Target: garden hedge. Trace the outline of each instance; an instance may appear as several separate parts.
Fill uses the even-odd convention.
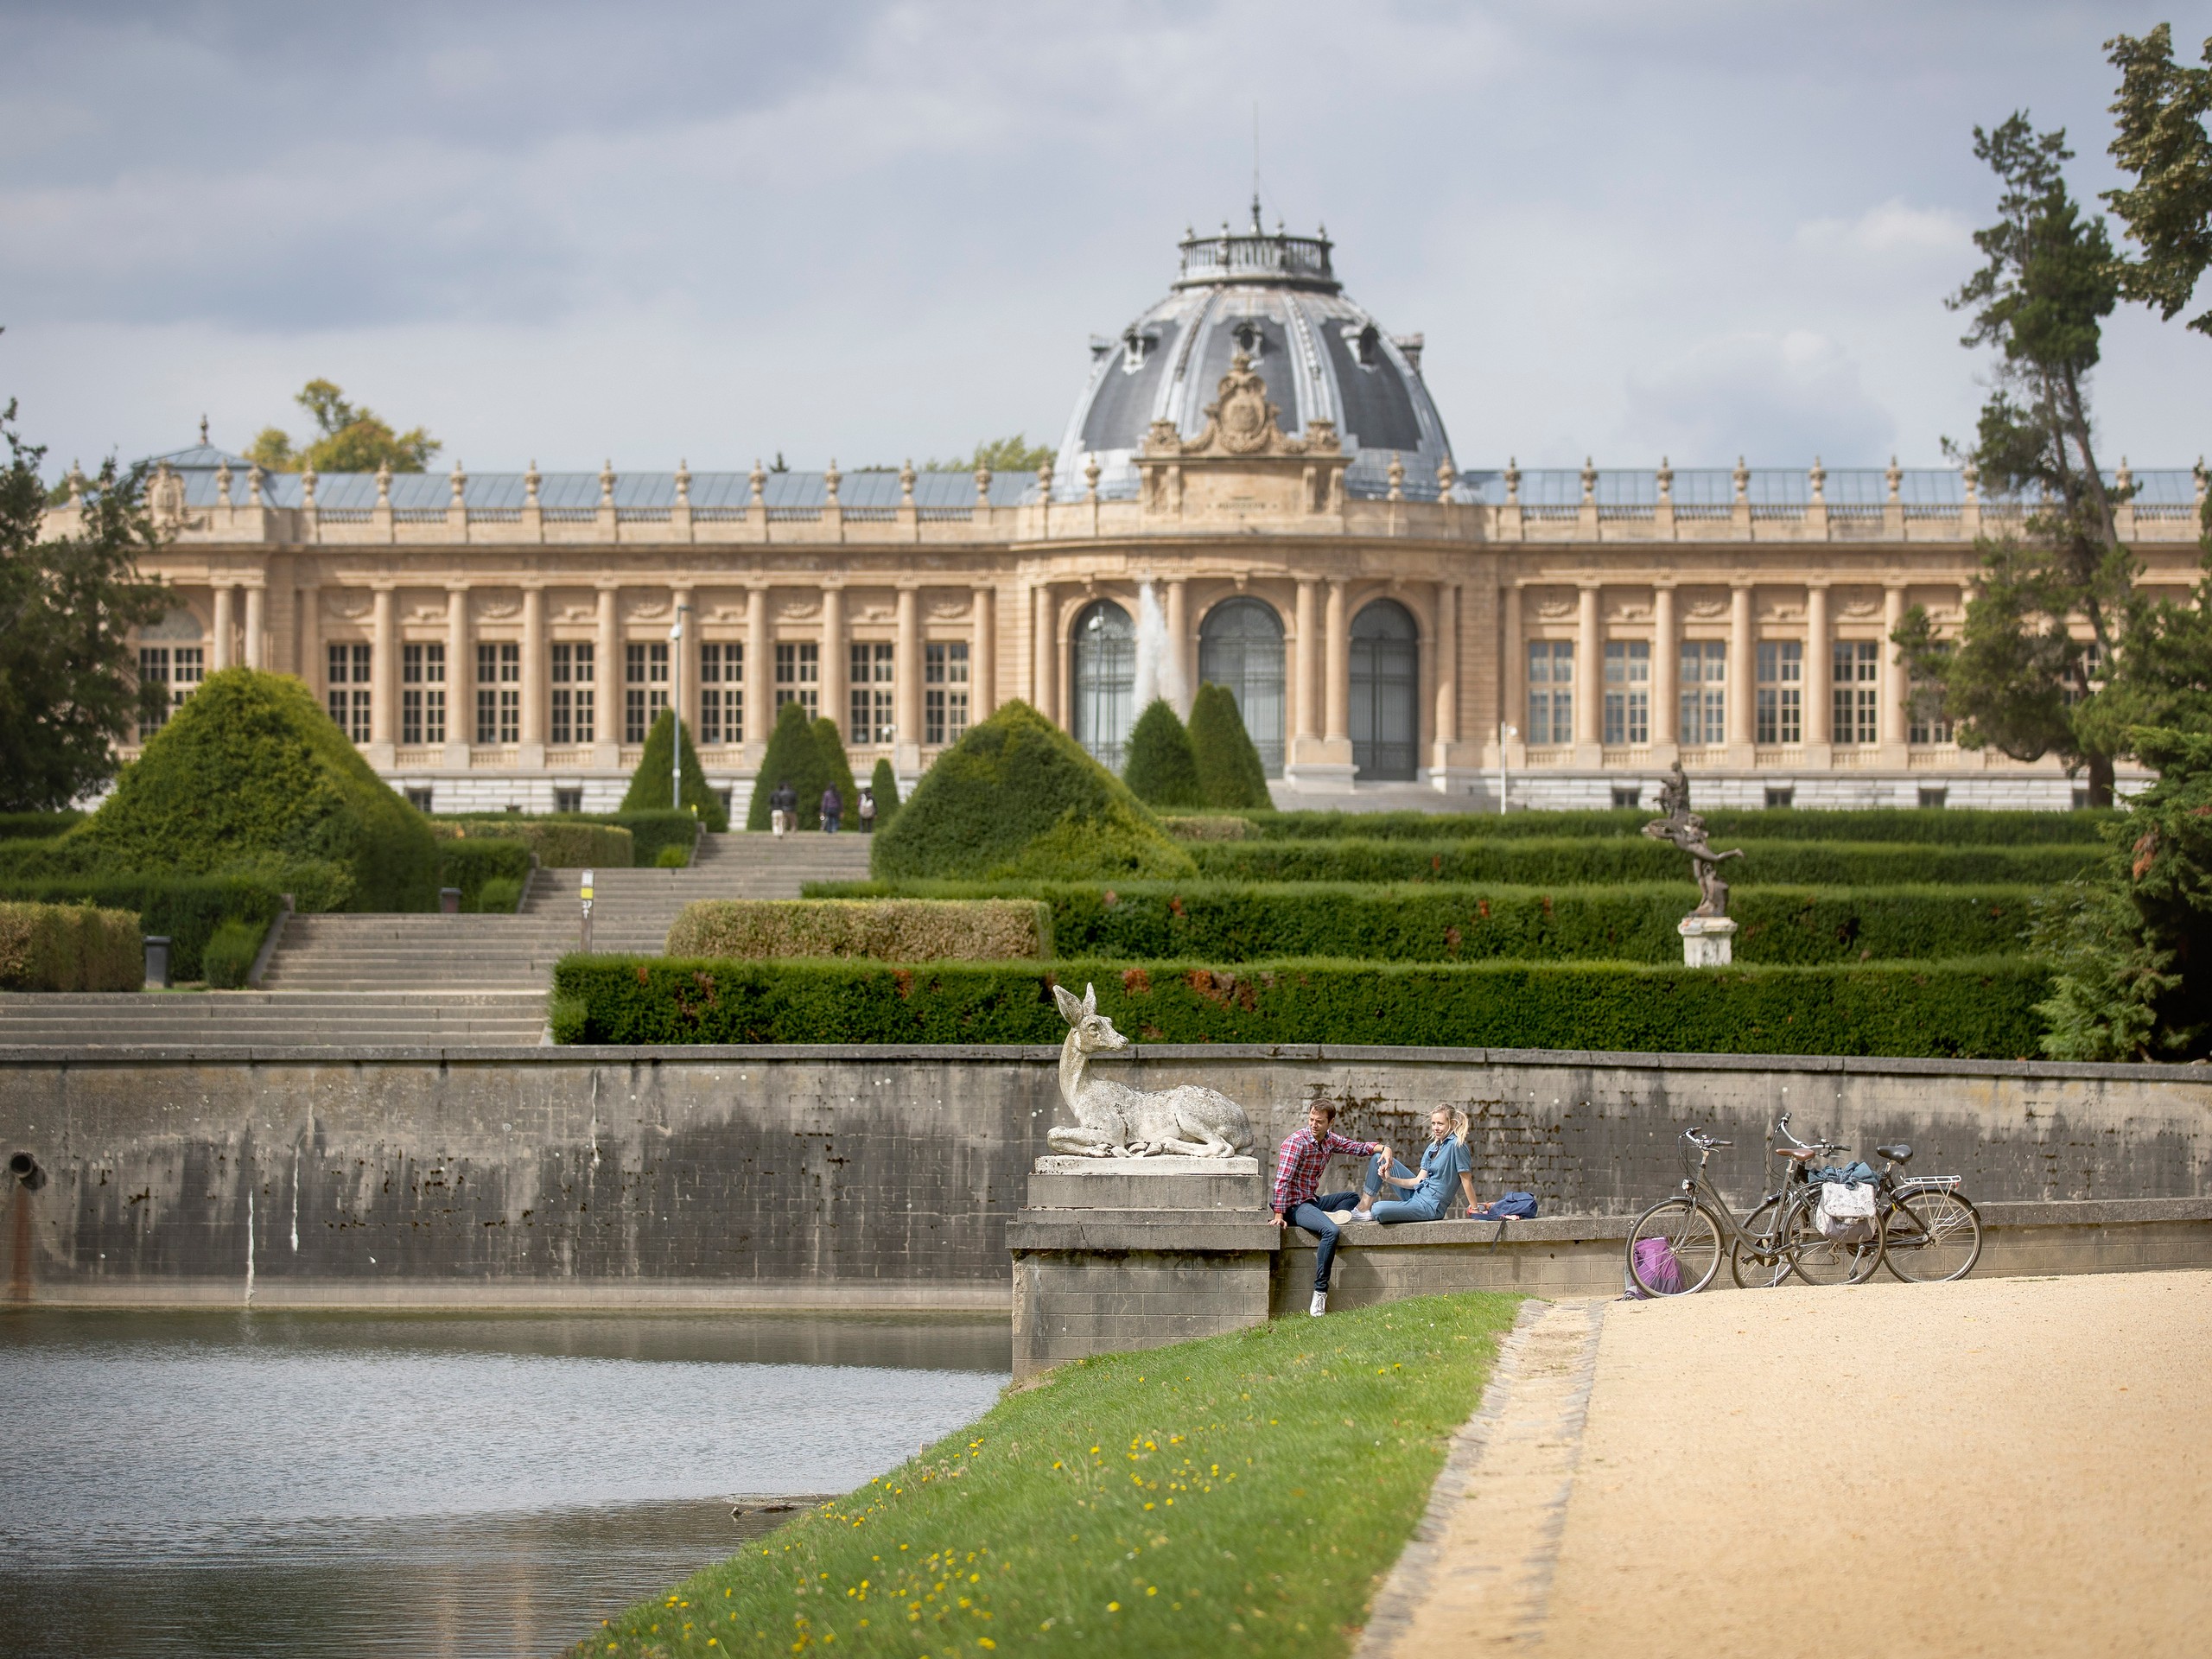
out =
[[[1572,886],[1682,880],[1688,875],[1688,859],[1669,845],[1638,836],[1632,839],[1395,841],[1354,839],[1197,843],[1187,848],[1202,875],[1224,880],[1381,882],[1427,880]],[[1802,841],[1737,841],[1716,836],[1716,848],[1741,846],[1746,856],[1721,865],[1722,877],[1736,888],[1763,885],[1877,887],[1941,883],[2047,885],[2070,880],[2099,861],[2101,847],[2075,844],[1967,847]]]
[[[1194,698],[1188,733],[1205,804],[1216,809],[1265,809],[1273,804],[1262,764],[1244,725],[1235,696],[1224,687],[1210,682],[1201,683]]]
[[[2062,844],[2101,845],[2102,828],[2125,815],[2116,810],[2047,811],[1901,808],[1856,810],[1717,810],[1702,814],[1717,846],[1731,838],[1785,841],[1831,841],[1974,846]],[[1510,813],[1292,811],[1248,813],[1255,836],[1285,840],[1408,840],[1633,837],[1657,815],[1643,808],[1515,811]]]
[[[694,744],[692,728],[683,728],[682,762],[682,798],[679,804],[671,802],[671,747],[674,713],[664,708],[649,729],[620,808],[623,812],[670,810],[673,807],[696,812],[710,831],[726,831],[729,827],[727,810],[719,794],[709,788]]]
[[[1122,776],[1134,794],[1154,810],[1195,809],[1205,804],[1190,734],[1173,706],[1166,699],[1155,697],[1140,714],[1127,741]]]
[[[588,821],[569,816],[539,818],[502,816],[480,818],[442,820],[434,827],[468,839],[499,838],[518,841],[536,855],[539,864],[549,868],[631,868],[635,855],[635,836],[619,824]],[[688,822],[689,812],[667,816]]]
[[[480,907],[486,883],[501,880],[525,883],[532,868],[531,850],[522,840],[505,837],[472,837],[439,842],[439,887],[460,888],[461,910],[473,912]]]
[[[858,957],[892,962],[1020,959],[1044,960],[1053,952],[1049,906],[1031,899],[976,899],[959,900],[883,899],[819,901],[760,899],[696,901],[684,906],[666,937],[669,956],[732,959],[800,957]]]
[[[281,889],[266,881],[236,876],[190,877],[126,874],[0,881],[0,899],[94,906],[134,912],[138,933],[170,938],[172,977],[190,982],[204,977],[203,951],[214,932],[224,922],[235,921],[252,926],[258,938],[281,908]]]
[[[1682,946],[1675,925],[1696,900],[1691,883],[1573,887],[1198,883],[1022,884],[1019,890],[1049,905],[1054,950],[1071,957],[1243,961],[1324,956],[1380,961],[1541,960],[1680,962]],[[2036,890],[2022,887],[1920,887],[1834,889],[1758,886],[1733,894],[1737,959],[1752,963],[1815,963],[1872,959],[1935,959],[2019,953]],[[974,899],[1009,887],[979,884],[912,884],[912,896]],[[882,884],[838,884],[841,893],[888,892]],[[735,955],[743,953],[678,948],[671,936],[671,954]],[[810,898],[832,890],[817,884]]]
[[[47,840],[59,836],[83,819],[85,813],[73,808],[50,811],[19,811],[0,812],[0,842]]]
[[[2037,1054],[2043,1028],[2033,1006],[2048,993],[2048,970],[2024,959],[1812,968],[1764,966],[1719,969],[1612,963],[1377,964],[1313,959],[1225,968],[1186,963],[955,963],[900,966],[855,962],[758,962],[569,956],[556,966],[553,1023],[556,1041],[619,1044],[1058,1044],[1068,1028],[1052,1001],[1051,986],[1096,984],[1101,1009],[1129,1037],[1154,1041],[1440,1046],[1610,1051],[2026,1058]]]
[[[1017,699],[966,731],[925,772],[893,823],[874,836],[871,873],[886,880],[933,878],[1132,879],[1147,875],[1172,879],[1194,873],[1188,852],[1166,835],[1149,809],[1065,732]]]
[[[486,825],[488,833],[525,840],[540,851],[540,863],[550,868],[652,868],[663,847],[678,845],[688,855],[698,833],[698,820],[688,810],[658,810],[609,814],[500,815],[493,816],[441,815],[434,823],[460,826]],[[541,843],[537,838],[538,828],[549,832],[569,827],[612,826],[629,833],[628,851],[575,865],[566,863],[567,855],[590,845],[550,838]],[[549,846],[563,856],[550,858],[543,849]],[[604,843],[607,854],[617,853],[613,842]]]
[[[137,916],[130,911],[75,905],[0,901],[0,991],[124,991],[139,989],[144,980],[143,947]]]

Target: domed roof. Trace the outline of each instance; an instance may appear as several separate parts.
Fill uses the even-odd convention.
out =
[[[1180,245],[1181,269],[1172,291],[1112,340],[1093,337],[1091,373],[1073,412],[1055,464],[1053,498],[1080,500],[1087,489],[1084,469],[1095,459],[1103,497],[1134,497],[1138,485],[1133,459],[1153,421],[1172,420],[1186,438],[1196,439],[1206,427],[1205,410],[1238,351],[1263,378],[1286,435],[1300,436],[1312,419],[1332,419],[1350,461],[1345,486],[1353,495],[1384,495],[1392,454],[1402,459],[1406,495],[1433,498],[1439,464],[1450,455],[1448,437],[1420,375],[1421,335],[1391,336],[1343,292],[1332,271],[1330,238],[1263,232],[1255,200],[1250,231],[1201,237],[1188,232]]]

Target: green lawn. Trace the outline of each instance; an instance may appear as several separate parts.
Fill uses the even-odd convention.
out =
[[[993,1652],[1141,1655],[1344,1654],[1424,1506],[1452,1433],[1471,1414],[1517,1298],[1469,1294],[1414,1300],[1313,1319],[1298,1317],[1223,1338],[1072,1363],[1005,1396],[986,1416],[887,1474],[612,1622],[572,1650],[578,1656],[815,1652],[937,1659]]]

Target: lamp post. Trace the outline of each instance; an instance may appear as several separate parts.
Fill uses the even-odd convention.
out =
[[[685,612],[690,607],[678,603],[669,635],[671,659],[671,711],[673,740],[671,762],[671,810],[681,810],[681,671]]]
[[[1512,725],[1500,722],[1499,763],[1500,814],[1504,815],[1508,810],[1507,795],[1508,779],[1506,754],[1508,742],[1517,734],[1517,728]]]
[[[581,951],[588,955],[592,953],[592,916],[594,885],[593,870],[586,869],[582,872],[580,885],[580,897],[582,918]]]

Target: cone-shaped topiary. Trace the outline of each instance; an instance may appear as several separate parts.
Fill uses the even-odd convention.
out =
[[[1190,734],[1171,705],[1164,699],[1155,699],[1142,711],[1129,737],[1123,773],[1124,780],[1140,799],[1156,808],[1190,808],[1205,804]]]
[[[428,820],[385,783],[298,680],[241,667],[214,673],[147,742],[140,758],[120,772],[113,792],[94,816],[48,844],[54,868],[195,874],[258,868],[283,881],[291,865],[342,870],[344,893],[330,896],[345,908],[366,911],[429,910],[435,906],[438,855]]]
[[[891,827],[875,836],[871,863],[879,880],[944,877],[1039,879],[1179,877],[1195,872],[1190,855],[1166,836],[1147,807],[1066,734],[1017,699],[971,728],[926,772]]]
[[[1204,804],[1221,808],[1268,808],[1272,804],[1262,762],[1244,726],[1233,695],[1219,684],[1205,682],[1197,691],[1189,730]]]
[[[811,722],[816,750],[817,775],[812,785],[813,801],[801,800],[802,810],[810,805],[814,808],[814,827],[818,827],[820,797],[825,787],[836,786],[842,805],[841,829],[856,830],[857,789],[837,725],[830,717],[821,716]]]
[[[762,832],[771,829],[769,798],[779,783],[789,781],[797,795],[798,825],[804,828],[818,828],[817,803],[822,784],[809,782],[817,776],[813,725],[802,704],[794,700],[779,706],[750,800],[746,826],[748,831]]]
[[[664,709],[649,729],[639,763],[620,809],[623,811],[664,810],[670,809],[671,747],[675,722],[671,710]],[[695,810],[712,832],[728,830],[728,813],[719,797],[708,788],[690,728],[687,725],[683,733],[683,806]]]
[[[888,826],[899,812],[901,804],[899,793],[895,772],[888,758],[878,758],[869,787],[876,806],[875,827],[878,833]]]

